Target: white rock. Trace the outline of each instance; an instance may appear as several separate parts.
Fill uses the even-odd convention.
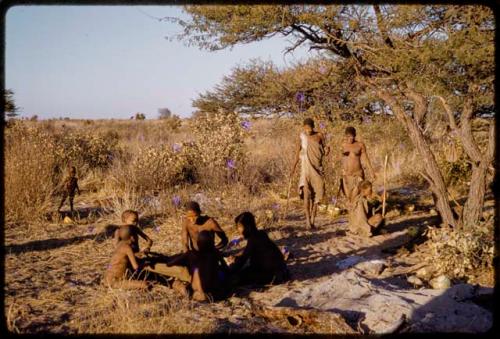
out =
[[[441,275],[431,280],[429,283],[433,289],[446,289],[450,287],[451,285],[451,283],[448,277],[444,275]]]
[[[424,285],[423,284],[423,283],[421,279],[416,276],[411,276],[407,278],[407,281],[412,284],[418,286]]]

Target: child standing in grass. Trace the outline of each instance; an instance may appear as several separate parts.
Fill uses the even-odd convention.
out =
[[[78,184],[78,180],[76,177],[76,168],[73,166],[69,167],[68,176],[64,183],[63,194],[62,199],[58,208],[58,213],[60,210],[67,198],[69,197],[70,206],[70,210],[73,215],[74,209],[73,204],[76,191],[80,196],[80,190]]]
[[[121,218],[123,224],[115,231],[114,235],[115,243],[118,245],[121,240],[120,234],[120,230],[126,228],[130,234],[131,238],[131,246],[134,253],[139,253],[147,254],[150,250],[153,243],[152,239],[148,236],[140,229],[139,224],[139,215],[137,211],[127,210],[122,213]],[[147,241],[147,245],[141,252],[139,249],[139,236]]]

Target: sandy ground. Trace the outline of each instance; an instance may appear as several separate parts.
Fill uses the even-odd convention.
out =
[[[195,331],[200,319],[211,322],[210,329],[217,332],[366,333],[384,333],[396,331],[419,331],[484,332],[492,326],[492,312],[471,301],[476,296],[491,293],[490,288],[465,284],[455,285],[446,290],[435,290],[427,286],[416,288],[406,281],[406,275],[396,274],[398,269],[418,264],[420,259],[411,255],[391,254],[383,251],[408,241],[407,226],[433,224],[433,217],[422,211],[393,218],[386,226],[388,233],[369,238],[365,238],[348,233],[345,215],[332,220],[327,214],[319,214],[316,230],[306,230],[299,205],[296,201],[283,225],[273,224],[266,229],[278,245],[286,245],[292,254],[288,263],[293,280],[283,285],[257,289],[239,289],[234,297],[222,302],[202,305],[189,301],[180,301],[175,292],[165,286],[155,286],[149,296],[178,314],[185,313],[185,323],[174,331],[189,332]],[[102,331],[91,326],[98,308],[112,301],[101,297],[110,294],[99,283],[113,249],[111,234],[113,229],[109,219],[89,216],[72,225],[53,223],[23,231],[8,228],[5,232],[5,312],[11,330],[27,333],[38,332],[71,333]],[[153,219],[144,230],[155,240],[154,251],[172,253],[180,250],[178,226],[167,223],[155,223]],[[292,312],[304,309],[319,310],[316,324]],[[145,325],[142,330],[136,328],[136,333],[148,332]],[[125,291],[126,296],[133,298],[135,292]],[[80,211],[85,211],[84,203],[79,204]]]

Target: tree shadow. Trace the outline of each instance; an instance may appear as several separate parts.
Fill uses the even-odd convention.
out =
[[[71,218],[76,217],[80,219],[86,219],[92,216],[103,216],[108,215],[113,213],[113,211],[109,209],[100,207],[80,207],[74,209],[74,213],[72,214],[70,210],[66,210],[60,211],[58,212],[61,219],[63,219],[67,216]]]
[[[293,251],[294,257],[287,265],[291,273],[292,279],[298,281],[302,281],[319,278],[333,274],[339,273],[348,268],[338,268],[337,263],[349,257],[356,256],[362,258],[355,263],[357,264],[374,259],[382,259],[390,256],[390,254],[384,253],[383,249],[394,247],[394,243],[406,243],[408,237],[405,233],[396,237],[388,239],[381,243],[375,245],[363,247],[346,252],[333,255],[309,249],[298,249]],[[321,258],[319,261],[307,262],[315,258]]]
[[[55,249],[80,243],[87,240],[93,240],[98,243],[102,243],[107,239],[113,236],[114,232],[119,226],[110,224],[106,226],[102,232],[98,233],[92,233],[93,226],[89,227],[90,234],[67,238],[54,238],[30,241],[25,243],[19,244],[8,245],[4,247],[6,254],[17,254],[29,252],[43,251]]]
[[[425,215],[426,216],[414,217],[408,217],[396,222],[388,222],[381,228],[388,233],[392,233],[401,231],[406,229],[411,226],[423,226],[427,224],[430,225],[435,225],[439,224],[440,218],[439,216]]]
[[[447,289],[440,295],[435,297],[428,302],[413,310],[407,322],[399,332],[405,333],[412,332],[430,332],[481,333],[495,333],[495,322],[493,321],[494,309],[494,303],[492,302],[488,305],[481,304],[481,300],[493,300],[493,288],[483,287],[465,283],[454,285]]]

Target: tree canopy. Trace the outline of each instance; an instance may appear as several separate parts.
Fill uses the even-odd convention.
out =
[[[425,172],[424,176],[436,198],[436,204],[445,224],[453,226],[474,225],[479,219],[484,199],[486,175],[493,159],[494,147],[494,123],[490,123],[489,142],[480,148],[472,132],[471,122],[478,114],[494,111],[494,38],[495,22],[492,10],[487,6],[424,5],[280,5],[228,6],[186,6],[185,10],[191,18],[186,21],[173,19],[184,28],[178,38],[204,49],[218,50],[265,39],[279,35],[287,37],[290,42],[287,53],[304,44],[325,54],[335,72],[327,76],[315,78],[311,72],[306,78],[302,91],[317,80],[326,91],[319,96],[324,100],[329,96],[342,103],[342,88],[353,97],[364,97],[365,103],[347,99],[362,114],[370,114],[370,109],[359,110],[373,100],[379,100],[390,109],[405,128],[422,160]],[[214,90],[203,95],[195,102],[200,109],[211,109],[210,104],[223,104],[242,112],[274,112],[291,110],[293,88],[290,92],[282,88],[290,83],[277,81],[275,86],[269,79],[286,79],[287,71],[277,71],[268,65],[251,65],[246,69],[237,69]],[[469,196],[459,217],[455,218],[449,203],[448,192],[424,131],[434,128],[433,117],[437,114],[443,115],[454,137],[463,147],[473,166]],[[270,103],[267,93],[282,94],[284,107],[278,108]],[[291,71],[294,81],[300,79],[298,73]],[[303,93],[298,98],[312,97]],[[230,95],[224,97],[224,90]]]

